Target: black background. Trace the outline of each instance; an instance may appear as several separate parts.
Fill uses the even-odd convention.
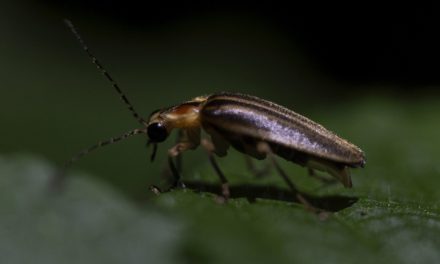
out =
[[[319,66],[320,70],[338,80],[356,83],[382,83],[397,84],[401,88],[410,88],[414,86],[439,84],[439,71],[439,10],[431,1],[403,2],[376,1],[334,2],[307,2],[303,1],[286,3],[276,2],[263,3],[232,1],[193,1],[174,2],[166,1],[95,1],[46,1],[46,4],[58,8],[67,14],[79,14],[105,20],[111,20],[127,24],[131,27],[159,27],[165,24],[174,23],[202,15],[219,15],[238,14],[253,15],[274,25],[287,34],[300,46],[305,54]]]

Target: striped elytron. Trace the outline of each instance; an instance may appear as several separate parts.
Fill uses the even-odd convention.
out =
[[[298,196],[299,192],[275,161],[274,156],[278,156],[308,168],[310,172],[317,170],[324,171],[335,177],[346,187],[351,187],[351,179],[348,168],[363,167],[365,163],[365,158],[363,153],[359,148],[336,135],[322,126],[288,109],[271,102],[249,95],[222,92],[206,96],[197,97],[189,101],[170,107],[154,111],[146,121],[135,110],[120,88],[90,51],[71,22],[65,21],[93,62],[110,82],[133,115],[143,128],[133,130],[121,136],[102,141],[76,155],[65,164],[65,169],[79,158],[99,147],[119,141],[133,135],[142,134],[147,134],[149,143],[153,144],[153,160],[157,149],[157,144],[167,139],[174,128],[180,130],[177,144],[168,151],[169,164],[175,179],[174,186],[180,184],[179,169],[175,159],[184,151],[197,148],[200,144],[208,150],[210,160],[222,183],[222,191],[225,198],[229,197],[229,189],[226,178],[215,161],[213,153],[219,156],[225,156],[230,146],[243,153],[258,159],[263,159],[268,156],[280,174],[289,186]],[[201,140],[201,133],[202,129],[210,136],[211,140],[205,139]]]

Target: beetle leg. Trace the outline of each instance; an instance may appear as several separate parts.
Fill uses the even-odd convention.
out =
[[[220,179],[222,186],[221,184],[222,191],[222,195],[225,200],[225,201],[229,199],[230,195],[230,191],[228,182],[226,178],[217,163],[214,157],[215,147],[213,143],[206,139],[202,139],[201,143],[203,147],[207,150],[209,159],[212,166],[216,172]]]
[[[334,184],[338,182],[336,179],[332,179],[322,176],[318,174],[316,174],[315,170],[311,169],[313,168],[308,168],[308,172],[309,176],[316,179],[320,181],[325,185],[329,185]]]
[[[173,182],[171,186],[171,188],[181,187],[185,187],[181,181],[180,173],[176,167],[175,163],[173,159],[173,156],[168,156],[168,164],[170,169],[173,176]]]
[[[264,167],[262,168],[258,168],[256,167],[254,162],[253,161],[249,156],[245,155],[244,156],[247,168],[253,175],[254,173],[255,178],[262,178],[268,175],[270,171],[270,165],[266,163]]]
[[[346,188],[350,188],[352,187],[352,183],[350,175],[347,166],[339,167],[331,163],[320,160],[316,160],[312,159],[308,160],[306,166],[311,169],[314,169],[327,172],[341,182]]]
[[[295,194],[299,194],[299,192],[297,188],[293,182],[289,179],[287,175],[282,169],[276,161],[273,153],[270,148],[268,144],[264,142],[260,142],[259,144],[258,142],[258,151],[259,151],[266,154],[269,158],[271,162],[274,166],[278,173],[283,179],[289,187]]]
[[[223,138],[221,134],[220,134],[214,129],[208,126],[203,127],[207,133],[211,136],[211,141],[214,146],[214,152],[217,156],[222,157],[226,156],[230,143]]]
[[[182,184],[180,180],[181,178],[180,176],[179,166],[178,162],[176,167],[176,161],[175,163],[174,158],[181,156],[181,153],[189,149],[191,149],[195,147],[193,143],[191,142],[180,142],[175,145],[175,146],[168,150],[168,161],[169,167],[173,175],[174,181],[172,185],[172,188],[177,187],[185,187],[183,183]]]
[[[163,173],[163,177],[168,180],[170,176],[173,177],[173,181],[171,186],[170,189],[174,188],[178,186],[185,187],[181,184],[180,180],[180,176],[182,171],[182,157],[181,153],[177,153],[179,154],[174,158],[175,160],[173,161],[173,157],[168,156],[168,166],[169,170],[164,170]],[[182,141],[184,140],[184,131],[180,129],[179,129],[177,134],[175,143],[176,145]],[[159,187],[152,185],[149,189],[155,194],[157,195],[163,192],[159,189]],[[148,147],[150,143],[148,141],[147,146]],[[173,175],[170,175],[170,171],[171,173]]]
[[[260,142],[257,147],[259,152],[265,153],[269,158],[271,162],[274,166],[278,173],[289,187],[294,194],[297,200],[304,205],[306,209],[315,213],[318,213],[320,210],[314,207],[304,196],[298,189],[294,183],[289,179],[287,175],[277,162],[273,153],[269,145],[265,142]]]
[[[174,181],[171,188],[178,187],[185,187],[183,183],[180,181],[181,177],[180,178],[181,172],[181,153],[187,150],[196,148],[200,143],[200,131],[199,127],[194,129],[190,129],[180,130],[177,138],[178,142],[175,146],[168,150],[168,161],[169,167],[173,175]]]
[[[176,169],[180,175],[182,172],[182,154],[180,153],[175,157],[175,161]],[[184,137],[184,132],[181,128],[178,132],[176,139],[176,144],[183,141]]]
[[[178,187],[185,188],[185,186],[180,180],[180,173],[175,164],[174,165],[173,156],[168,155],[168,165],[172,175],[173,179],[173,181],[171,185],[167,190],[163,191],[157,186],[152,184],[148,189],[156,195],[162,194],[160,193],[166,192]],[[168,173],[164,171],[163,175],[168,178],[169,174]]]

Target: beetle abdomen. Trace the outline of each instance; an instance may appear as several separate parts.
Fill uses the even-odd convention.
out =
[[[269,143],[275,153],[289,160],[299,163],[304,157],[311,156],[344,164],[352,166],[361,166],[364,162],[364,156],[362,151],[358,147],[339,137],[329,130],[305,117],[283,107],[265,100],[255,97],[246,95],[227,93],[220,93],[209,96],[201,108],[201,113],[200,117],[203,124],[212,126],[221,131],[234,147],[240,150],[239,138],[228,138],[228,135],[239,135],[244,141],[248,140],[252,140],[256,142],[263,141]]]

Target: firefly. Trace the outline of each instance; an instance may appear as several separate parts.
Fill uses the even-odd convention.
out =
[[[315,122],[289,109],[267,100],[254,96],[238,93],[222,92],[196,97],[188,101],[154,111],[146,120],[140,116],[117,84],[91,52],[72,23],[64,20],[93,62],[101,72],[110,82],[135,119],[140,123],[141,127],[114,138],[100,142],[82,151],[65,163],[64,169],[88,153],[102,146],[112,144],[135,135],[147,135],[149,145],[153,145],[152,161],[156,154],[158,144],[168,139],[173,130],[179,130],[177,143],[168,150],[168,162],[174,178],[173,187],[181,185],[180,172],[175,160],[184,152],[202,146],[207,151],[210,162],[221,182],[223,198],[227,199],[230,195],[229,187],[227,179],[217,163],[215,157],[225,157],[231,148],[256,159],[261,160],[268,158],[286,183],[300,201],[308,204],[295,185],[277,163],[275,157],[279,157],[307,168],[313,174],[315,170],[328,173],[348,188],[352,188],[352,183],[349,168],[365,167],[365,156],[363,151],[358,147]],[[208,138],[201,138],[202,130],[206,132]]]

